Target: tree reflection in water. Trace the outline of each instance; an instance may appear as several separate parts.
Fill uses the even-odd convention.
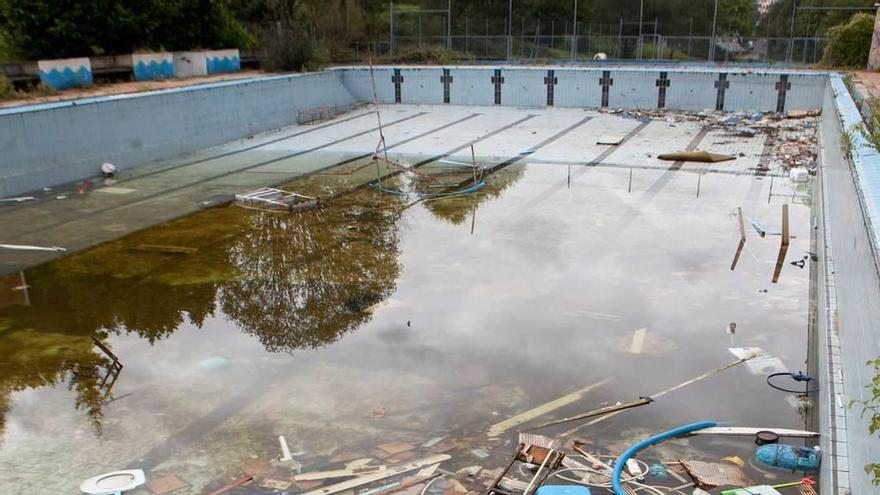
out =
[[[93,345],[92,336],[102,339],[111,334],[135,334],[153,343],[170,336],[187,321],[198,328],[219,309],[243,331],[256,337],[270,353],[329,345],[371,318],[363,309],[390,296],[399,273],[396,205],[370,191],[346,197],[320,209],[292,215],[256,212],[232,207],[209,210],[28,270],[31,306],[0,307],[0,412],[0,436],[12,392],[64,383],[75,395],[75,407],[89,416],[99,436],[107,396],[102,384],[110,360]],[[142,244],[169,244],[196,247],[200,251],[189,256],[135,251],[130,248]]]
[[[319,347],[331,343],[368,320],[370,315],[363,309],[387,298],[393,292],[399,271],[398,254],[397,215],[391,210],[381,208],[381,203],[366,205],[361,201],[358,206],[337,205],[299,215],[257,214],[247,220],[249,227],[243,235],[238,236],[227,251],[229,264],[237,276],[222,285],[219,298],[223,312],[238,323],[242,330],[257,337],[267,350],[273,352]]]
[[[423,201],[424,206],[436,217],[455,225],[459,225],[471,220],[471,215],[475,213],[479,206],[490,200],[500,197],[504,191],[521,179],[525,169],[525,165],[517,164],[505,168],[485,179],[486,186],[482,189],[475,193],[436,198]],[[448,191],[461,190],[473,184],[472,169],[445,167],[441,164],[431,165],[431,169],[422,169],[431,175],[416,177],[415,188],[420,191],[431,192],[439,190]],[[448,188],[441,190],[438,186],[438,180],[443,184],[448,184]]]

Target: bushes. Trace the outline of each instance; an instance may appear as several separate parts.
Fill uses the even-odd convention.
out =
[[[13,85],[11,81],[1,74],[0,75],[0,100],[13,98],[13,97],[17,96],[17,92]]]
[[[448,50],[444,47],[436,46],[426,46],[422,47],[408,47],[396,49],[394,56],[387,60],[388,62],[418,64],[430,64],[445,65],[462,58],[460,54]]]
[[[841,67],[864,68],[867,63],[874,27],[875,15],[864,13],[857,13],[851,17],[847,23],[834,26],[827,31],[829,40],[824,52],[821,64],[826,66]]]

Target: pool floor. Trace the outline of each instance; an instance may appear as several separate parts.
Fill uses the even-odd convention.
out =
[[[806,369],[812,197],[809,187],[795,185],[777,171],[754,173],[764,148],[763,136],[744,138],[689,122],[644,121],[596,112],[403,106],[382,114],[387,121],[417,116],[385,131],[388,143],[404,142],[391,151],[392,157],[419,170],[410,174],[357,157],[376,144],[371,133],[296,158],[299,178],[290,178],[292,164],[280,161],[198,183],[191,199],[253,187],[261,171],[288,190],[330,198],[319,208],[295,214],[268,213],[231,206],[209,208],[4,277],[0,289],[0,493],[73,493],[84,478],[122,468],[143,468],[151,480],[179,480],[184,486],[173,493],[207,493],[246,475],[256,479],[244,493],[307,491],[279,457],[278,435],[284,435],[304,472],[341,466],[347,461],[370,456],[392,465],[440,452],[452,456],[443,466],[451,471],[477,464],[489,471],[505,465],[516,444],[515,428],[493,439],[485,434],[492,424],[588,386],[584,397],[540,419],[552,419],[653,394],[735,360],[729,347],[759,347],[779,358],[789,370]],[[571,435],[601,454],[618,454],[645,435],[697,420],[728,421],[741,426],[805,428],[807,411],[789,395],[774,391],[745,363]],[[751,458],[752,439],[696,437],[649,451],[644,460]],[[685,148],[697,139],[710,151],[743,152],[734,163],[675,165],[655,159],[658,152]],[[281,141],[224,160],[264,160],[321,145],[323,129],[289,142]],[[471,140],[474,147],[487,186],[476,193],[431,199],[430,190],[453,190],[468,181]],[[792,240],[777,284],[771,282],[776,262],[783,203],[789,205]],[[61,204],[47,198],[32,206],[34,225],[20,227],[20,241],[62,220],[36,214]],[[101,221],[127,201],[113,196],[92,218],[70,210],[66,229]],[[196,182],[195,164],[138,178],[135,171],[115,187],[130,187],[183,173]],[[771,233],[762,238],[746,220],[748,239],[732,271],[740,233],[736,210],[741,207],[745,215]],[[197,250],[189,254],[143,252],[139,245],[179,245]],[[754,482],[800,479],[788,473],[765,473],[746,465]],[[599,133],[630,136],[616,148],[592,144]],[[351,127],[344,136],[371,128],[371,116],[338,124]],[[119,371],[91,338],[104,342],[124,367]],[[139,205],[160,218],[173,202]],[[391,195],[363,186],[378,176]],[[569,430],[568,425],[546,430],[551,435]]]

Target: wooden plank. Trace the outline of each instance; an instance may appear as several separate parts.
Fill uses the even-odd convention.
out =
[[[142,244],[129,248],[135,251],[175,254],[193,254],[198,252],[198,248],[183,246],[162,245],[146,244]]]
[[[642,398],[626,403],[609,406],[584,413],[575,416],[547,422],[526,429],[523,431],[531,431],[542,428],[578,420],[592,418],[590,417],[600,416],[648,404],[654,401],[650,398]],[[523,434],[521,433],[521,439]]]
[[[815,438],[820,436],[819,433],[810,431],[793,429],[761,427],[714,427],[692,432],[695,435],[715,435],[738,436],[753,436],[762,431],[770,431],[775,433],[781,437],[798,438]]]
[[[579,400],[588,392],[592,390],[608,383],[611,379],[606,379],[549,402],[537,407],[514,416],[491,426],[488,432],[488,436],[493,437],[498,436],[510,429],[538,417],[556,410]]]
[[[702,380],[757,357],[755,354],[749,354],[731,363],[704,373],[696,377],[656,393],[648,397],[655,399]],[[563,432],[560,436],[565,436],[572,435],[584,427],[591,426],[620,414],[625,411],[616,411],[596,418],[584,424]]]
[[[219,489],[209,493],[208,495],[220,495],[236,488],[253,480],[254,479],[251,475],[236,481],[231,484]]]
[[[358,476],[375,473],[388,468],[384,465],[374,466],[357,466],[350,464],[344,469],[321,471],[317,471],[300,474],[293,477],[294,481],[309,481]]]
[[[448,460],[451,456],[444,454],[440,454],[431,456],[398,466],[389,468],[378,472],[324,487],[305,492],[300,495],[330,495],[394,476],[406,473],[420,469],[429,465],[436,464]]]

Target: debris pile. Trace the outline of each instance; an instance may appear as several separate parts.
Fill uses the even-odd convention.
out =
[[[352,446],[313,453],[298,440],[288,444],[293,435],[279,436],[263,456],[254,455],[223,478],[202,486],[188,479],[186,469],[167,465],[151,472],[145,486],[151,494],[182,493],[197,489],[209,494],[368,495],[583,495],[590,493],[635,493],[642,491],[687,495],[717,488],[737,490],[771,479],[761,493],[775,493],[776,487],[810,486],[811,477],[796,481],[783,479],[794,469],[801,473],[814,471],[820,461],[816,451],[777,444],[780,437],[811,438],[818,434],[806,431],[760,427],[730,427],[711,422],[693,423],[658,434],[641,428],[622,431],[620,441],[603,442],[571,436],[580,429],[629,410],[646,406],[670,393],[739,365],[769,359],[759,348],[731,349],[738,359],[647,397],[616,404],[601,403],[602,407],[571,416],[560,414],[567,405],[570,409],[591,396],[591,392],[612,382],[607,378],[529,409],[521,402],[512,403],[515,414],[478,425],[456,428],[436,436],[415,432],[419,422],[407,421],[407,431],[389,435],[387,421],[397,414],[385,407],[372,413],[384,423],[377,442],[361,447]],[[776,448],[784,450],[790,462],[779,463],[778,474],[772,472],[775,466],[764,461],[758,470],[751,459]],[[693,438],[705,437],[724,438],[725,454],[701,450]],[[559,426],[577,422],[577,428],[560,432]],[[553,429],[556,433],[545,436],[532,431]],[[752,439],[762,439],[757,450]]]
[[[817,154],[817,118],[820,113],[813,111],[792,111],[782,114],[773,113],[715,112],[708,111],[690,112],[655,110],[645,110],[599,109],[603,113],[614,114],[642,122],[655,121],[666,122],[671,128],[682,122],[698,123],[712,130],[724,130],[732,137],[752,138],[761,135],[766,136],[765,150],[759,168],[769,169],[773,168],[785,171],[796,168],[803,168],[812,175],[815,173]],[[802,176],[798,174],[798,181],[802,181]]]

